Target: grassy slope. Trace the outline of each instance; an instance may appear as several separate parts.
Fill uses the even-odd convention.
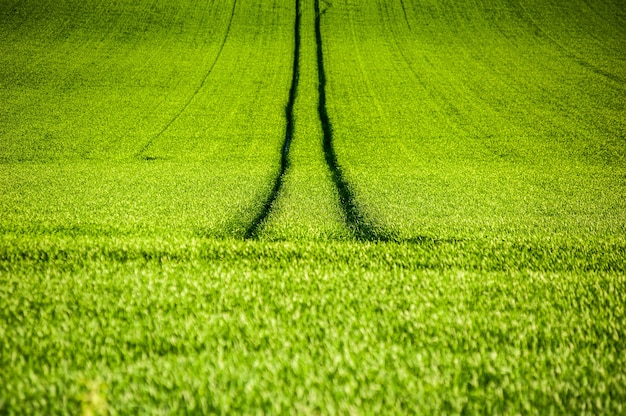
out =
[[[211,240],[205,236],[237,235],[274,177],[284,125],[283,117],[291,68],[293,4],[239,1],[231,35],[213,75],[175,123],[143,154],[157,159],[143,162],[133,157],[186,102],[219,49],[220,36],[198,31],[198,43],[206,42],[206,61],[188,66],[195,73],[174,82],[147,65],[143,80],[160,79],[165,90],[180,90],[170,113],[154,111],[149,134],[97,137],[80,117],[67,117],[77,127],[58,153],[44,141],[36,152],[23,143],[39,140],[33,131],[16,132],[36,123],[54,129],[53,106],[43,105],[32,115],[14,102],[3,115],[2,140],[22,145],[7,145],[0,171],[0,369],[0,413],[76,413],[95,409],[103,397],[111,411],[121,413],[247,412],[288,413],[624,413],[626,374],[624,289],[623,190],[620,89],[543,38],[531,38],[516,9],[498,3],[476,10],[465,4],[426,7],[425,3],[404,1],[407,20],[399,2],[335,2],[322,18],[331,115],[339,156],[366,212],[393,233],[415,242],[385,243]],[[313,115],[311,1],[303,1],[303,64],[291,169],[263,237],[275,239],[302,239],[309,224],[314,238],[342,235],[319,221],[339,216],[319,148],[319,128]],[[616,20],[609,3],[596,7],[611,40],[597,42],[589,61],[622,77],[604,49],[620,43]],[[161,1],[159,17],[187,22],[194,7],[212,14],[224,34],[229,3],[177,2],[191,9],[174,11]],[[60,55],[72,45],[42,48],[33,51],[59,73],[48,80],[71,78]],[[16,37],[1,47],[17,54],[23,39],[9,3],[2,4],[2,30]],[[133,123],[121,116],[116,105],[108,116],[89,110],[92,119],[131,133],[145,111],[138,109]],[[28,92],[3,73],[1,95],[31,103]],[[125,2],[117,26],[131,28],[145,16]],[[169,49],[172,68],[187,60],[184,43]],[[114,46],[111,51],[143,64],[136,49]],[[506,41],[492,29],[494,23],[523,34]],[[48,42],[65,19],[52,20],[41,41]],[[537,70],[536,79],[509,68],[512,62]],[[98,104],[109,89],[92,93],[87,88],[79,93]],[[85,5],[69,22],[96,18]],[[101,152],[103,142],[126,142],[111,153]],[[102,77],[119,57],[100,60]],[[150,107],[152,97],[123,93]],[[241,85],[233,82],[233,67],[245,75]],[[540,5],[527,4],[528,11],[536,20]],[[560,43],[571,49],[570,37],[561,32]],[[303,222],[291,228],[285,226],[291,217]],[[28,22],[39,9],[23,10]],[[487,91],[491,107],[478,101]],[[33,94],[43,94],[49,87],[38,85]],[[24,68],[9,62],[1,70]],[[166,43],[177,37],[172,32],[161,39]],[[241,93],[255,85],[258,95]],[[145,40],[162,35],[145,33]]]
[[[139,144],[155,134],[177,112],[200,81],[209,65],[214,61],[229,22],[231,9],[227,4],[214,4],[204,9],[196,2],[189,1],[172,4],[156,1],[138,3],[126,1],[109,4],[98,1],[77,2],[73,1],[23,1],[14,5],[3,2],[1,28],[4,40],[2,47],[2,160],[6,162],[93,158],[106,159],[124,158],[136,153]]]
[[[540,239],[550,237],[569,239],[623,238],[626,233],[624,217],[626,210],[624,97],[626,86],[622,83],[625,53],[616,47],[625,37],[619,22],[599,19],[582,1],[564,6],[547,1],[526,5],[496,1],[485,4],[474,2],[403,2],[381,1],[364,4],[337,1],[326,13],[325,35],[338,41],[328,43],[329,109],[333,123],[339,157],[365,211],[371,219],[397,237]],[[576,55],[564,49],[566,40],[577,43]]]
[[[13,7],[2,5],[2,31],[8,35],[2,46],[1,82],[0,173],[0,228],[6,232],[119,234],[240,235],[254,216],[277,168],[275,155],[284,135],[284,123],[281,110],[285,103],[291,62],[289,58],[292,32],[288,28],[292,10],[270,0],[253,5],[227,2],[119,2],[112,6],[104,2],[22,2]]]

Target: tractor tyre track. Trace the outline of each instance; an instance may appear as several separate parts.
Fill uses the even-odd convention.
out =
[[[270,213],[284,182],[284,177],[289,166],[289,151],[294,133],[294,107],[297,95],[300,67],[300,23],[301,17],[300,4],[300,0],[296,0],[295,9],[294,34],[294,45],[292,75],[292,79],[285,111],[286,124],[285,137],[282,148],[279,172],[275,180],[273,188],[264,203],[261,210],[244,233],[244,239],[256,238],[261,227],[262,227]]]
[[[347,226],[353,233],[355,238],[360,241],[382,241],[389,239],[380,233],[366,220],[356,204],[354,194],[339,165],[333,143],[333,131],[332,124],[328,115],[326,104],[326,80],[321,29],[321,17],[324,13],[320,11],[320,0],[315,0],[315,29],[318,72],[318,111],[323,133],[323,148],[326,162],[328,166],[339,195],[340,204],[344,213]]]
[[[198,94],[205,84],[219,60],[230,33],[237,3],[237,0],[234,0],[229,21],[226,30],[223,40],[212,64],[195,90],[181,108],[160,131],[147,142],[144,145],[136,154],[136,158],[145,158],[144,154],[160,136],[166,132],[171,126],[183,113]]]
[[[405,21],[409,30],[412,31],[412,29],[409,18],[408,17],[405,5],[404,0],[400,0],[401,7],[403,12],[404,18]]]

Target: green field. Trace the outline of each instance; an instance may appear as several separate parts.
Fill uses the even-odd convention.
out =
[[[253,0],[1,0],[0,5],[0,414],[626,414],[626,5],[623,0]]]

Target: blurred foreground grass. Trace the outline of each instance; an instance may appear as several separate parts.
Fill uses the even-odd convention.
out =
[[[41,236],[36,238],[5,235],[0,241],[0,393],[0,410],[5,414],[74,413],[104,401],[111,414],[146,413],[357,413],[506,413],[533,412],[623,414],[626,394],[625,308],[626,286],[624,240],[589,243],[568,241],[424,241],[408,243],[295,242],[249,242],[229,240]]]

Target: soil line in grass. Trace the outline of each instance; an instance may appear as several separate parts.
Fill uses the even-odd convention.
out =
[[[326,162],[330,170],[335,185],[338,191],[340,203],[345,216],[346,223],[349,229],[353,232],[356,239],[362,241],[384,241],[389,239],[375,229],[364,217],[359,210],[356,204],[353,192],[348,184],[338,163],[337,158],[333,144],[333,131],[331,122],[327,112],[326,103],[326,81],[321,30],[321,17],[323,13],[320,10],[320,0],[315,0],[315,28],[318,76],[318,92],[319,96],[318,107],[319,118],[322,126],[323,134],[323,148]]]
[[[275,180],[273,189],[264,203],[262,208],[244,234],[245,239],[255,238],[270,212],[274,203],[278,196],[283,184],[285,174],[289,166],[289,151],[294,133],[294,107],[297,95],[300,68],[299,64],[300,56],[300,21],[301,17],[300,4],[300,0],[296,0],[295,11],[294,36],[294,47],[292,76],[292,80],[287,104],[285,108],[286,126],[285,138],[282,148],[279,174]]]
[[[182,114],[187,108],[203,87],[219,60],[230,33],[233,20],[237,3],[237,0],[234,0],[229,21],[224,37],[214,60],[210,67],[203,77],[200,84],[196,88],[195,90],[179,110],[157,134],[147,141],[144,145],[136,154],[136,158],[147,160],[154,160],[155,158],[147,156],[144,154],[160,136],[171,127],[171,126]]]

